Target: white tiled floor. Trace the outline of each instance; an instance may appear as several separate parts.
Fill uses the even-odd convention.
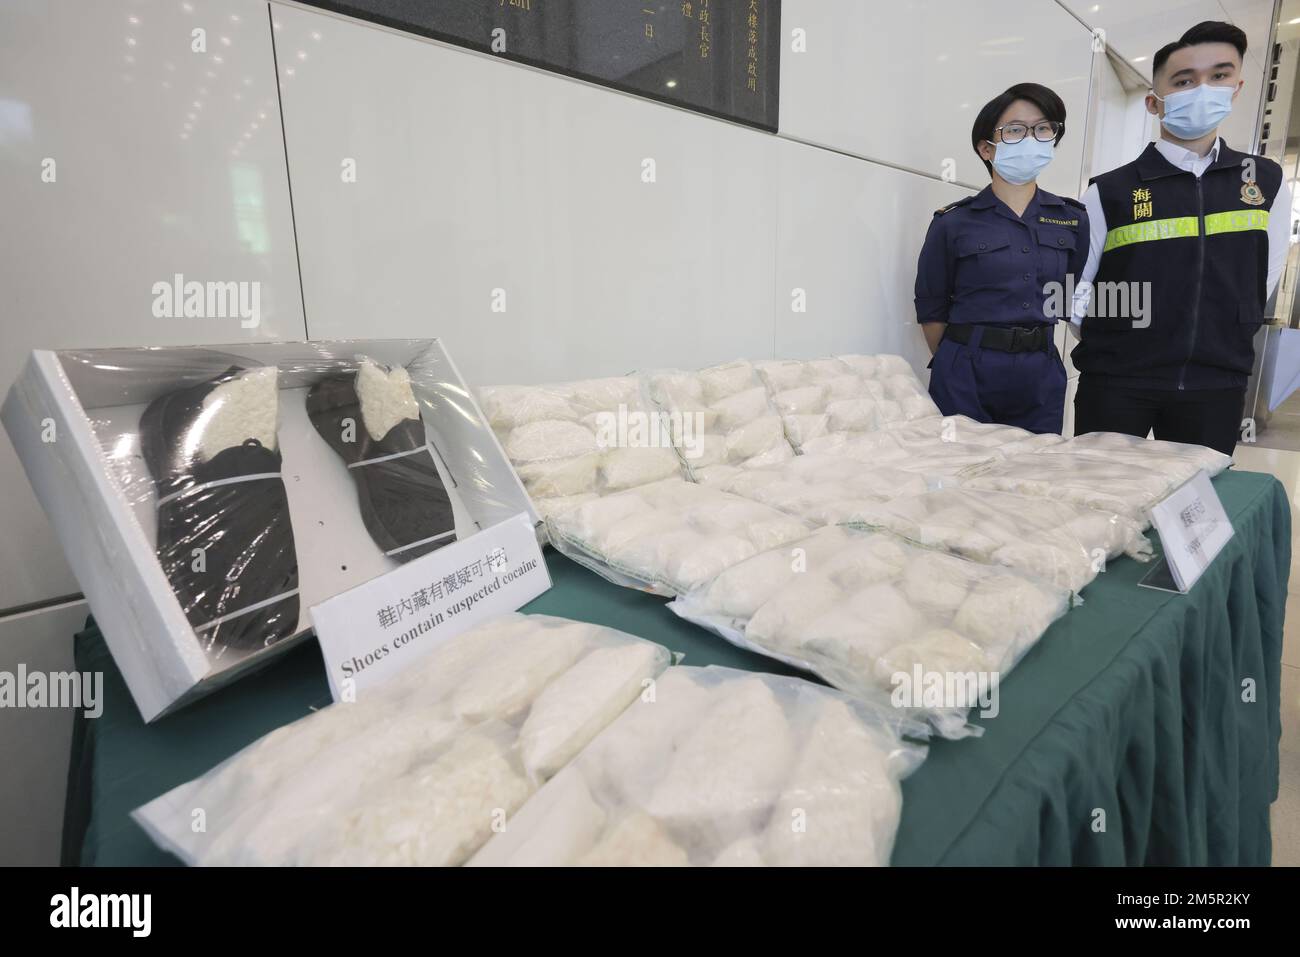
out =
[[[1273,449],[1300,450],[1300,392],[1285,401],[1269,414],[1267,423],[1257,436],[1258,443]]]
[[[1272,808],[1273,864],[1279,866],[1300,866],[1300,562],[1293,560],[1289,581],[1283,653],[1281,770],[1279,798]],[[1273,474],[1285,485],[1291,502],[1293,557],[1300,537],[1300,451],[1261,447],[1265,443],[1275,442],[1279,437],[1265,432],[1260,435],[1260,445],[1238,445],[1234,458],[1237,468]]]

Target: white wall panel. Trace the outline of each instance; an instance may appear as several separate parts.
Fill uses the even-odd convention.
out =
[[[1098,52],[1094,66],[1090,117],[1090,151],[1085,160],[1085,178],[1097,175],[1136,159],[1152,140],[1154,133],[1154,119],[1145,109],[1144,92],[1126,90],[1109,56]]]
[[[1185,30],[1202,21],[1215,20],[1232,22],[1247,33],[1249,44],[1248,57],[1256,58],[1261,66],[1267,60],[1266,49],[1271,23],[1273,0],[1101,0],[1058,0],[1091,27],[1105,29],[1107,43],[1149,78],[1152,55],[1161,47],[1176,40]]]
[[[1158,49],[1175,40],[1189,27],[1206,20],[1230,21],[1245,31],[1248,38],[1248,50],[1243,69],[1246,82],[1232,114],[1221,127],[1221,134],[1230,145],[1243,150],[1253,146],[1260,100],[1266,89],[1270,52],[1268,44],[1274,0],[1107,0],[1097,3],[1086,0],[1059,0],[1091,27],[1105,30],[1106,43],[1137,69],[1149,80],[1153,56]],[[1153,137],[1159,131],[1153,124]]]
[[[228,342],[246,338],[301,338],[304,334],[266,4],[252,0],[120,0],[90,3],[72,0],[9,0],[0,6],[0,209],[8,242],[0,264],[0,289],[4,291],[0,355],[0,390],[6,390],[32,348]],[[0,438],[0,610],[77,590],[5,436]],[[239,319],[155,319],[152,286],[178,273],[190,281],[261,281],[261,322],[256,329],[242,329]],[[206,53],[192,52],[192,29],[206,29]],[[53,183],[42,180],[47,160],[55,162]]]
[[[777,268],[774,298],[777,327],[776,352],[781,357],[805,357],[848,352],[888,352],[905,355],[922,373],[930,357],[915,318],[913,296],[918,254],[935,209],[972,194],[970,190],[919,175],[779,139],[780,207]],[[792,312],[794,288],[806,293],[806,313]]]
[[[275,5],[288,151],[294,191],[309,331],[313,338],[440,335],[470,382],[539,381],[773,354],[772,279],[775,250],[775,137],[456,49],[299,9]],[[356,182],[343,182],[344,160],[356,161]],[[492,311],[495,289],[505,290],[506,312]],[[643,182],[643,161],[653,159],[656,182]]]
[[[0,812],[0,866],[55,866],[59,860],[70,743],[74,712],[65,708],[5,708],[0,714]],[[83,601],[54,608],[0,619],[0,671],[16,674],[20,663],[30,673],[66,672],[73,670],[73,636],[84,624],[88,608]]]
[[[1232,19],[1218,0],[1089,0],[1058,0],[1063,5],[1091,27],[1105,30],[1106,43],[1150,79],[1151,56],[1158,48],[1177,39],[1186,29],[1201,21]],[[1271,3],[1271,0],[1247,0],[1248,5]]]
[[[1254,54],[1262,64],[1267,62],[1268,58],[1265,51],[1273,17],[1274,0],[1219,0],[1225,14],[1224,18],[1237,25],[1247,33]]]
[[[1066,101],[1068,130],[1057,157],[1040,180],[1045,189],[1066,195],[1078,195],[1091,57],[1091,35],[1077,20],[1051,0],[903,0],[889,3],[854,0],[784,0],[782,17],[785,39],[781,71],[780,130],[781,134],[941,177],[946,159],[956,160],[956,180],[980,189],[989,182],[986,170],[971,148],[970,129],[981,105],[1015,82],[1034,81],[1051,87]],[[791,30],[797,27],[807,32],[807,52],[790,52]]]

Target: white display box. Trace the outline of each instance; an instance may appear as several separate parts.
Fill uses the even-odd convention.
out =
[[[306,413],[307,390],[326,376],[355,371],[360,356],[408,370],[431,454],[451,500],[458,539],[524,511],[535,524],[539,520],[518,479],[450,356],[437,339],[236,344],[201,347],[35,351],[10,389],[0,415],[37,496],[45,510],[143,718],[149,722],[261,665],[309,633],[309,607],[398,566],[367,533],[348,466],[317,433]],[[231,367],[278,367],[278,445],[297,562],[299,616],[296,630],[271,645],[247,651],[226,647],[208,651],[189,621],[155,552],[157,492],[140,449],[139,424],[144,406],[162,394],[206,382]]]

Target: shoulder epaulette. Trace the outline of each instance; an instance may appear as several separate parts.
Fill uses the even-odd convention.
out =
[[[966,205],[974,199],[974,195],[957,201],[935,211],[934,216],[940,216],[958,207]]]
[[[1085,203],[1080,200],[1064,196],[1060,198],[1067,204],[1078,209],[1087,211]]]

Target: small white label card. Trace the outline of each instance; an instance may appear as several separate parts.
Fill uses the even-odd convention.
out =
[[[334,701],[355,700],[362,689],[383,683],[440,643],[501,614],[514,611],[552,587],[531,520],[522,513],[465,539],[444,547],[312,607],[310,613],[321,648]]]
[[[1202,470],[1193,478],[1151,509],[1152,521],[1158,532],[1174,582],[1180,591],[1188,592],[1235,532],[1207,473]]]

